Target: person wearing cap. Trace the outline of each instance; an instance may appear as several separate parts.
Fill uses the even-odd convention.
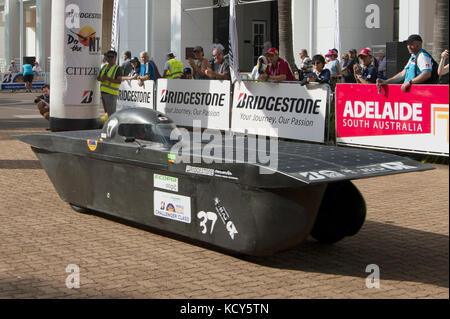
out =
[[[163,78],[174,79],[180,78],[182,76],[183,72],[183,63],[179,60],[175,58],[175,56],[173,52],[169,52],[167,55],[167,59],[168,59],[164,65]]]
[[[192,79],[192,71],[190,67],[185,67],[183,70],[183,75],[182,73],[181,79]]]
[[[15,60],[11,60],[10,65],[8,71],[10,73],[17,73],[19,72],[19,68],[17,66],[15,62]]]
[[[188,59],[190,65],[193,71],[193,78],[196,79],[209,79],[209,77],[205,73],[208,68],[211,68],[210,62],[205,58],[204,57],[204,52],[202,46],[198,46],[193,49],[195,60],[197,60],[197,63],[191,58]]]
[[[228,56],[224,56],[224,54],[222,50],[217,48],[213,50],[213,56],[214,62],[213,66],[208,68],[205,72],[205,73],[210,79],[225,80],[230,80],[230,68]]]
[[[117,59],[117,52],[113,50],[109,50],[106,54],[107,61],[108,63],[102,67],[96,81],[102,82],[100,88],[101,94],[101,98],[103,105],[105,113],[110,117],[116,110],[116,105],[120,86],[124,72],[123,68],[116,63]]]
[[[296,81],[296,79],[291,68],[291,67],[287,61],[280,57],[277,49],[272,47],[267,51],[266,56],[268,57],[269,63],[265,73],[259,76],[258,80],[266,81],[268,80],[276,82],[287,81]]]
[[[341,75],[342,73],[341,67],[339,62],[337,58],[338,56],[335,50],[336,49],[332,49],[324,56],[329,59],[329,61],[326,65],[325,67],[329,70],[332,76],[335,75]]]
[[[131,72],[126,76],[122,77],[122,79],[123,81],[128,80],[136,80],[138,77],[140,73],[140,67],[141,65],[138,58],[136,57],[134,57],[134,58],[130,60]]]
[[[370,49],[364,47],[359,53],[358,57],[361,69],[354,65],[354,76],[357,83],[364,84],[376,84],[378,76],[378,72],[377,68],[372,63],[372,53]]]
[[[433,61],[431,56],[422,48],[423,42],[421,36],[416,34],[408,36],[408,39],[404,41],[407,45],[408,50],[411,55],[411,57],[403,70],[389,79],[385,80],[378,79],[377,84],[382,85],[401,82],[403,79],[403,83],[401,88],[403,92],[408,91],[411,86],[415,84],[419,84],[427,82],[431,78]]]

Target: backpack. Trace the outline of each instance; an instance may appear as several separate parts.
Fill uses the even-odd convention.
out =
[[[415,76],[419,75],[418,74],[417,69],[418,68],[417,63],[419,56],[422,52],[424,52],[428,54],[431,58],[432,62],[432,73],[431,77],[425,82],[421,84],[437,84],[439,83],[439,79],[438,70],[439,65],[434,59],[427,51],[423,50],[416,56],[415,63]]]

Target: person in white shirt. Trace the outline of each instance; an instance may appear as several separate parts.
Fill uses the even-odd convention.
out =
[[[39,65],[38,61],[35,61],[34,63],[34,67],[32,69],[35,74],[38,74],[42,72],[42,70],[40,66]]]

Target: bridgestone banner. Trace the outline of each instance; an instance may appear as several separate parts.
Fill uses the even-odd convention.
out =
[[[328,85],[308,85],[308,88],[296,83],[271,83],[245,82],[235,83],[232,112],[232,123],[231,130],[240,133],[260,134],[264,131],[269,136],[316,142],[324,142],[324,138],[328,89]]]
[[[195,119],[201,121],[202,128],[229,130],[230,92],[231,85],[229,81],[206,80],[158,79],[157,86],[156,102],[157,110],[164,113],[178,125],[192,127]]]
[[[100,102],[99,90],[95,89],[98,85],[96,79],[99,73],[101,58],[102,10],[102,1],[65,0],[65,6],[64,55],[64,84],[63,103],[69,105],[98,105]]]
[[[411,152],[430,153],[435,153],[448,156],[449,152],[449,85],[413,85],[408,92],[401,92],[401,85],[394,85],[384,86],[379,94],[376,85],[348,84],[338,84],[336,91],[336,120],[337,142],[341,144],[399,150]]]
[[[154,108],[154,81],[151,80],[145,81],[142,87],[138,85],[138,81],[134,80],[129,81],[123,81],[120,86],[118,98],[117,103],[117,111],[124,109],[138,107],[144,107],[152,109]]]

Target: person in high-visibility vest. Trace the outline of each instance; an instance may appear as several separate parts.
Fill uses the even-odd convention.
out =
[[[183,74],[183,64],[180,60],[176,59],[174,53],[170,52],[167,55],[168,60],[166,62],[164,66],[164,70],[163,75],[164,78],[172,79],[176,79],[181,77]]]
[[[116,105],[119,92],[119,88],[122,81],[122,77],[124,76],[124,69],[116,63],[117,57],[117,52],[110,50],[105,54],[107,63],[102,67],[96,81],[102,82],[100,88],[101,93],[101,97],[105,113],[109,116],[116,111]]]

